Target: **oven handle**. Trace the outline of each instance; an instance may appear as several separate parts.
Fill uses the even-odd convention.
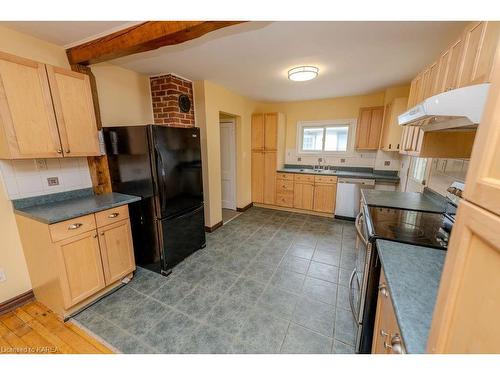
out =
[[[349,300],[351,312],[355,322],[359,327],[358,317],[356,316],[354,302],[353,288],[352,284],[355,276],[358,284],[358,289],[359,287],[359,280],[357,277],[357,271],[355,267],[351,274],[349,281]]]
[[[355,220],[355,226],[358,236],[361,240],[365,246],[368,246],[368,242],[364,237],[361,230],[361,219],[363,216],[363,211],[361,210],[357,216]]]

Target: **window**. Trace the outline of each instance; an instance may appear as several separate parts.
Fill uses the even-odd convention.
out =
[[[311,123],[309,122],[302,122],[298,124],[298,149],[299,153],[342,153],[347,152],[349,148],[350,130],[352,123],[349,119],[346,121],[328,121]]]

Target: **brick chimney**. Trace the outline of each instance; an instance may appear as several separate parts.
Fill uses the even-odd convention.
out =
[[[195,127],[193,93],[192,82],[176,76],[172,74],[150,77],[151,94],[152,98],[154,121],[155,124],[177,127]],[[185,113],[180,110],[178,99],[181,94],[187,95],[192,103],[189,112]]]

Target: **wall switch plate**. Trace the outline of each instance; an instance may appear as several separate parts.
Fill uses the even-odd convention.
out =
[[[0,268],[0,282],[5,282],[7,278],[5,272],[3,268]]]
[[[384,161],[384,166],[390,166],[390,161]]]
[[[49,177],[47,178],[48,186],[55,186],[59,185],[59,181],[58,177]]]
[[[44,159],[35,159],[36,167],[39,170],[47,170],[47,161]]]

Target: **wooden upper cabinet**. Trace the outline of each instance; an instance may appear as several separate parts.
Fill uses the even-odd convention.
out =
[[[48,81],[44,64],[0,52],[0,128],[4,128],[0,133],[0,158],[10,159],[44,157],[62,157],[59,135],[51,98]]]
[[[264,114],[252,114],[251,133],[251,146],[252,150],[263,150],[264,148],[265,131],[264,118]]]
[[[86,156],[99,155],[100,151],[98,139],[98,133],[90,84],[89,77],[85,74],[47,65],[47,72],[57,121],[63,149],[64,156]]]
[[[384,121],[380,145],[380,149],[387,151],[399,151],[402,147],[402,142],[401,140],[404,127],[399,125],[398,120],[398,116],[406,110],[408,101],[408,98],[403,97],[399,98],[395,98],[391,103],[387,104],[384,113]]]
[[[105,287],[105,283],[101,261],[101,257],[97,233],[95,229],[60,241],[56,243],[58,266],[60,278],[60,285],[62,290],[64,302],[64,307],[68,308],[86,299]]]
[[[457,78],[460,67],[460,61],[462,53],[463,43],[463,38],[459,38],[449,49],[449,55],[448,64],[446,72],[444,79],[444,91],[448,91],[454,89],[458,87],[457,81],[458,77]]]
[[[358,120],[355,144],[357,149],[376,150],[379,146],[382,127],[383,120],[384,106],[377,107],[361,108]]]
[[[437,88],[437,80],[439,72],[439,62],[435,62],[437,63],[432,64],[430,68],[429,69],[429,73],[427,85],[424,92],[424,97],[427,98],[432,96],[438,93]]]
[[[264,115],[265,130],[264,149],[267,151],[276,151],[278,143],[278,113],[268,113]]]
[[[497,52],[495,64],[492,75],[492,82],[480,125],[479,125],[472,153],[465,185],[466,186],[464,194],[466,199],[500,216],[500,107],[500,48]]]
[[[437,63],[438,67],[438,71],[436,79],[434,94],[437,94],[445,91],[445,82],[449,65],[450,57],[451,55],[450,50],[446,50],[439,58]]]

